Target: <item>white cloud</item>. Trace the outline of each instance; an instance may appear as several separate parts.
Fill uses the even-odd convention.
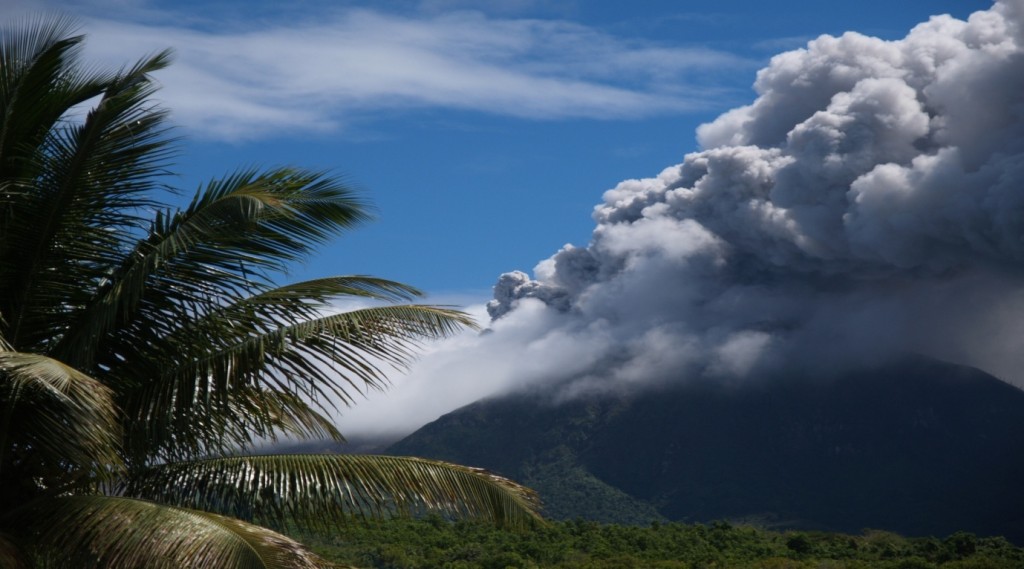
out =
[[[358,401],[354,407],[341,410],[338,424],[343,433],[366,436],[405,434],[451,410],[484,397],[544,382],[557,361],[559,371],[580,372],[589,369],[604,356],[610,339],[601,324],[592,324],[584,329],[569,330],[563,327],[565,316],[535,300],[526,300],[513,315],[495,323],[493,329],[484,333],[467,331],[454,338],[425,346],[421,356],[408,373],[393,375],[391,388],[384,392],[370,393],[365,401]],[[465,309],[482,322],[488,321],[483,303]]]
[[[569,21],[501,18],[468,11],[398,15],[366,9],[323,9],[300,20],[274,23],[235,20],[217,25],[171,11],[158,12],[152,5],[121,0],[117,10],[104,10],[102,1],[78,5],[87,35],[86,58],[118,67],[137,57],[170,47],[177,53],[175,65],[156,76],[165,87],[160,94],[177,121],[205,136],[228,139],[261,136],[287,130],[334,130],[352,116],[384,109],[440,107],[540,119],[633,117],[685,112],[707,106],[718,92],[707,79],[725,69],[747,66],[747,62],[729,54],[708,49],[660,45],[611,35]],[[75,5],[52,4],[74,12]]]

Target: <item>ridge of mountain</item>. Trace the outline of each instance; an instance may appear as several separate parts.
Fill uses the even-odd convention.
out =
[[[641,523],[662,519],[696,522],[724,519],[759,522],[763,525],[854,532],[870,527],[912,535],[946,535],[960,530],[1024,541],[1024,392],[979,370],[921,357],[908,357],[888,364],[842,373],[827,379],[811,379],[805,374],[749,380],[739,386],[697,381],[670,383],[627,394],[588,395],[555,406],[546,392],[520,393],[479,401],[443,416],[386,449],[387,453],[423,456],[483,467],[537,488],[545,502],[547,515],[557,519],[582,518],[608,522]]]

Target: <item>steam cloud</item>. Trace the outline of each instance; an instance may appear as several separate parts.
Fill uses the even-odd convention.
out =
[[[901,41],[885,41],[855,33],[817,38],[802,49],[778,55],[756,76],[754,104],[729,111],[697,131],[702,149],[650,179],[624,181],[607,193],[593,215],[597,225],[587,248],[568,245],[535,268],[535,280],[520,272],[502,274],[488,308],[496,329],[525,308],[555,327],[536,338],[570,337],[600,348],[583,371],[579,361],[552,360],[551,377],[572,375],[571,392],[664,377],[710,376],[729,379],[777,367],[830,368],[913,350],[978,366],[1014,382],[1024,360],[1024,110],[1024,0],[1004,0],[964,21],[941,15],[917,26]]]
[[[1021,386],[1024,380],[1024,268],[1024,0],[1004,0],[964,21],[940,15],[916,27],[901,41],[885,41],[855,33],[817,38],[803,49],[777,55],[756,77],[757,99],[750,105],[729,111],[697,131],[702,149],[650,179],[625,181],[607,192],[593,214],[597,225],[587,247],[566,246],[535,268],[535,279],[520,271],[501,275],[488,308],[493,333],[458,338],[434,348],[388,398],[389,414],[402,417],[390,429],[413,428],[447,411],[487,395],[538,385],[554,386],[559,397],[695,378],[743,382],[783,368],[823,373],[911,351],[978,367]],[[384,412],[374,399],[345,414],[354,431],[369,431]]]

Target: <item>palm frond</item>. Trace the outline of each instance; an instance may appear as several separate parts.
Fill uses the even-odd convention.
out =
[[[146,194],[153,189],[169,155],[162,113],[147,102],[153,90],[148,74],[166,66],[170,56],[166,51],[143,61],[105,82],[101,99],[81,123],[56,124],[32,153],[24,157],[25,171],[13,182],[31,190],[14,194],[5,218],[3,260],[8,269],[0,272],[9,341],[21,350],[42,352],[65,331],[68,318],[81,308],[91,292],[120,261],[128,238],[141,223],[140,209],[153,204]]]
[[[132,359],[124,364],[133,366],[133,372],[113,371],[127,377],[152,377],[151,381],[132,389],[126,387],[122,407],[134,426],[128,433],[130,448],[143,447],[169,449],[171,442],[180,450],[198,456],[236,446],[247,446],[248,440],[230,439],[230,430],[217,429],[226,421],[243,420],[232,412],[233,396],[237,389],[255,387],[301,398],[323,411],[331,412],[340,404],[350,404],[369,389],[383,389],[388,384],[384,366],[403,367],[414,357],[414,349],[423,340],[450,336],[464,327],[476,327],[475,322],[463,312],[443,307],[416,305],[394,305],[361,309],[278,326],[270,330],[261,329],[275,322],[246,322],[232,331],[218,334],[185,334],[188,344],[158,345],[159,360]]]
[[[149,338],[169,335],[177,322],[186,322],[239,299],[271,289],[272,273],[286,271],[289,262],[305,257],[319,243],[368,218],[366,207],[346,186],[319,173],[288,168],[259,172],[255,170],[241,171],[221,181],[213,182],[197,195],[186,211],[159,214],[146,235],[103,282],[64,338],[57,353],[67,357],[84,358],[82,365],[91,366],[97,350],[126,356],[134,346],[147,344]],[[126,336],[108,338],[109,344],[101,345],[106,333],[114,329],[126,330]]]
[[[205,314],[190,321],[180,323],[180,328],[162,340],[177,350],[209,356],[211,352],[208,348],[197,352],[189,347],[197,337],[220,339],[222,347],[235,346],[252,339],[255,334],[279,332],[288,335],[287,327],[310,323],[315,327],[319,326],[316,322],[323,324],[325,315],[335,311],[329,301],[355,298],[378,302],[393,302],[408,301],[422,294],[414,288],[397,282],[366,276],[340,276],[312,280],[279,287],[218,307]],[[436,329],[428,331],[422,337],[446,336],[451,330]],[[454,315],[465,325],[471,325],[464,315]]]
[[[100,481],[113,477],[121,464],[119,452],[122,433],[120,420],[110,389],[94,379],[56,360],[41,355],[0,351],[0,468],[31,469],[34,463],[42,462],[52,469],[53,478],[74,481],[78,476]],[[59,491],[61,486],[45,477],[39,482],[49,486],[50,491]]]
[[[317,569],[333,567],[297,542],[270,530],[220,515],[158,504],[130,498],[101,496],[70,496],[37,501],[0,517],[0,524],[27,546],[31,547],[47,560],[60,566],[87,569],[172,569],[223,567],[246,569]]]
[[[232,392],[228,406],[211,411],[194,410],[190,413],[153,413],[160,418],[147,423],[135,422],[135,436],[129,436],[126,443],[128,456],[134,464],[144,463],[158,457],[167,460],[186,460],[190,458],[237,451],[276,441],[282,436],[304,440],[315,439],[341,442],[345,440],[333,421],[297,395],[259,388],[242,388]]]
[[[231,405],[235,410],[222,415],[214,415],[226,418],[224,428],[227,432],[233,429],[244,430],[253,438],[252,442],[276,441],[280,434],[300,439],[326,439],[341,442],[345,440],[333,421],[315,409],[306,401],[297,395],[270,390],[253,388],[239,390],[231,399]],[[229,439],[238,440],[243,437],[240,431]],[[243,421],[237,420],[244,417]]]
[[[344,297],[368,299],[373,301],[396,302],[408,301],[422,296],[422,292],[414,287],[390,280],[364,275],[343,275],[316,279],[289,284],[272,289],[246,299],[238,304],[253,306],[279,305],[284,302],[307,301],[314,300],[317,304]]]
[[[97,73],[82,73],[77,64],[83,36],[75,34],[77,26],[73,19],[66,17],[30,17],[10,20],[0,28],[0,119],[4,127],[0,132],[0,179],[8,182],[29,179],[22,172],[32,164],[31,156],[49,135],[55,124],[74,106],[102,93],[104,83],[109,79],[109,75]]]
[[[279,526],[289,521],[313,529],[330,529],[354,517],[379,517],[414,514],[432,510],[453,516],[484,519],[506,526],[520,527],[539,519],[539,500],[534,492],[507,479],[480,469],[419,458],[360,455],[277,455],[223,458],[166,464],[152,467],[132,477],[125,494],[170,504],[215,512]]]

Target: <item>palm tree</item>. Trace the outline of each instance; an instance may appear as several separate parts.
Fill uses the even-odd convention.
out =
[[[323,173],[291,168],[239,171],[201,187],[188,207],[175,210],[162,202],[175,142],[165,125],[165,112],[153,104],[150,74],[168,65],[169,53],[155,54],[112,74],[85,67],[80,60],[81,37],[67,18],[37,18],[8,27],[0,38],[0,567],[285,567],[328,567],[299,543],[262,526],[332,529],[354,517],[385,516],[433,509],[515,525],[537,518],[537,501],[532,491],[479,469],[413,458],[339,455],[254,456],[257,444],[283,436],[343,440],[327,415],[365,390],[385,387],[387,370],[407,364],[421,340],[445,337],[473,323],[466,314],[449,308],[410,303],[420,294],[408,285],[366,276],[339,276],[280,286],[276,283],[288,266],[307,257],[314,247],[367,219],[367,206],[345,186]],[[332,302],[345,296],[373,301],[372,307],[344,312],[332,309]]]

